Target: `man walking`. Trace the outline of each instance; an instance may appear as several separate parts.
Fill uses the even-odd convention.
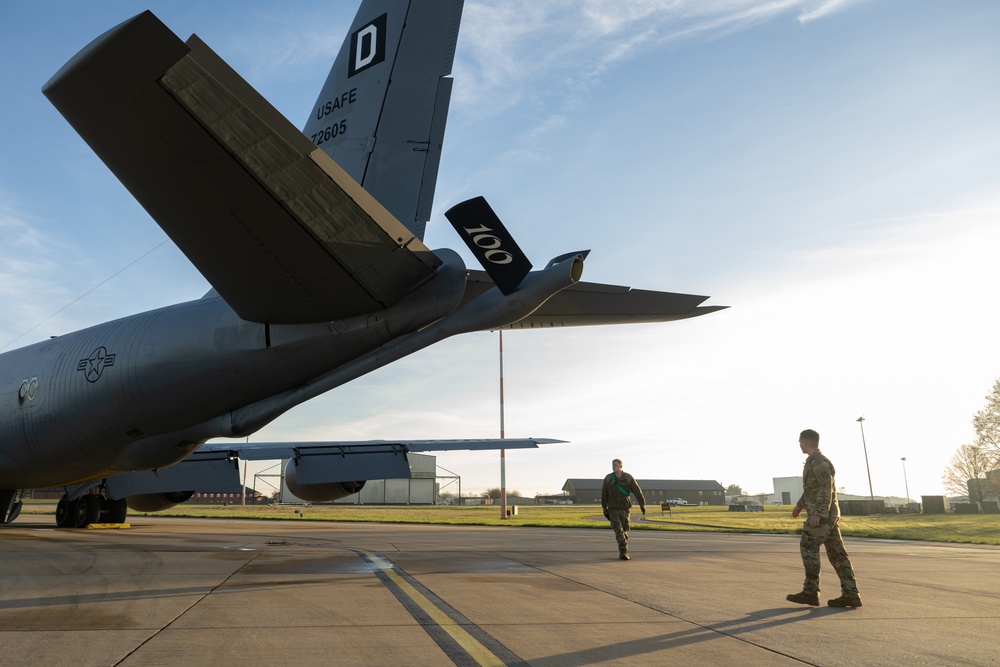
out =
[[[807,514],[800,542],[800,551],[805,570],[805,580],[802,592],[787,595],[786,599],[792,602],[815,606],[819,604],[820,545],[825,546],[828,557],[840,580],[842,593],[840,597],[828,600],[828,605],[832,607],[862,607],[852,565],[845,548],[838,524],[840,515],[835,486],[835,469],[830,460],[819,451],[819,433],[811,429],[800,432],[799,443],[801,451],[808,456],[804,465],[803,480],[803,493],[793,509],[792,516],[797,519],[804,508]]]
[[[633,476],[623,471],[621,459],[612,460],[613,472],[605,477],[602,487],[602,506],[605,517],[609,519],[614,530],[619,549],[619,559],[624,560],[630,560],[628,549],[628,536],[631,501],[630,495],[634,495],[638,502],[643,516],[646,512],[644,496]]]

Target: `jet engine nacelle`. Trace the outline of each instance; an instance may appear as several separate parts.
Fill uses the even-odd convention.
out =
[[[145,512],[154,512],[169,509],[177,505],[190,499],[193,495],[195,491],[155,493],[127,496],[126,500],[128,508],[136,511]]]
[[[326,502],[336,500],[360,492],[366,484],[366,480],[323,483],[301,484],[298,480],[298,471],[306,464],[301,461],[297,463],[295,459],[290,459],[286,464],[284,473],[285,483],[291,493],[298,498],[311,502]]]

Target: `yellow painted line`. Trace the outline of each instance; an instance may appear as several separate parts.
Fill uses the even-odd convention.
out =
[[[381,570],[443,630],[456,641],[476,663],[484,667],[506,667],[506,664],[453,620],[398,574],[391,565],[373,553],[358,549],[369,557],[372,561]]]
[[[104,529],[126,529],[130,528],[130,523],[92,523],[87,525],[87,529],[95,530]]]

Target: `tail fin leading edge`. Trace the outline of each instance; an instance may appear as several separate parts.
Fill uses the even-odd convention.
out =
[[[304,133],[421,240],[432,206],[452,84],[451,74],[464,0],[419,1],[409,0],[364,0],[304,129]]]

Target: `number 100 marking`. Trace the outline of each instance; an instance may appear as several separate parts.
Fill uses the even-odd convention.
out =
[[[502,241],[496,236],[487,232],[492,232],[492,229],[484,225],[474,228],[463,228],[466,233],[471,237],[474,244],[487,252],[483,253],[486,260],[494,264],[502,265],[511,263],[513,260],[511,253],[501,249]]]

